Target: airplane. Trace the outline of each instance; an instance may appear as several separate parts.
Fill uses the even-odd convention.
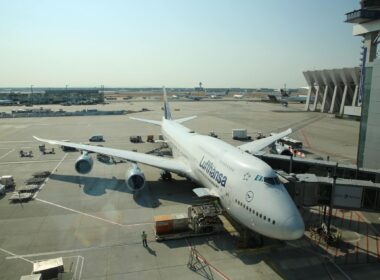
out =
[[[233,98],[237,99],[241,99],[245,96],[240,94],[236,94],[232,96],[234,97]]]
[[[289,90],[280,89],[280,94],[269,94],[268,97],[270,101],[279,103],[286,104],[290,102],[295,103],[301,103],[301,104],[305,103],[307,99],[307,95],[292,95],[292,92]]]
[[[281,138],[292,133],[291,128],[280,133],[235,147],[217,138],[196,133],[181,124],[197,117],[193,116],[173,120],[164,87],[164,115],[161,121],[130,117],[132,119],[161,127],[163,137],[173,153],[173,158],[162,157],[130,151],[61,141],[44,139],[33,136],[36,140],[54,145],[66,146],[84,151],[75,162],[75,170],[81,174],[88,174],[91,170],[94,162],[88,152],[93,152],[126,160],[131,162],[131,167],[127,171],[125,176],[126,186],[135,193],[145,187],[145,177],[143,172],[137,164],[140,163],[161,169],[163,178],[171,178],[171,172],[187,178],[202,186],[192,190],[199,197],[215,197],[219,199],[221,205],[231,217],[251,230],[261,235],[280,240],[294,240],[302,237],[305,229],[303,220],[297,208],[284,186],[279,180],[276,173],[270,166],[260,159],[252,155],[256,153]]]

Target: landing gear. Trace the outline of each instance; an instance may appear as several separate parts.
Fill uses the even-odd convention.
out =
[[[245,228],[240,231],[240,236],[238,240],[238,247],[243,248],[255,248],[262,247],[264,244],[264,240],[262,235],[260,234],[255,233],[248,229]]]
[[[172,180],[172,176],[170,172],[166,171],[161,171],[160,176],[161,174],[161,179],[164,181],[170,181]]]

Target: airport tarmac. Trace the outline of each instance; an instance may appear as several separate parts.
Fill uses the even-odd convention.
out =
[[[106,141],[101,145],[124,149],[135,149],[140,152],[148,152],[160,144],[133,144],[129,142],[129,135],[141,135],[145,141],[146,135],[153,134],[156,138],[160,133],[159,128],[131,120],[128,116],[133,116],[158,120],[162,117],[161,102],[152,100],[136,102],[131,101],[94,106],[71,106],[70,110],[89,108],[137,110],[144,108],[152,110],[131,115],[109,116],[0,119],[0,175],[14,175],[17,190],[34,172],[48,170],[53,173],[33,200],[27,203],[10,204],[8,200],[9,194],[0,199],[0,279],[17,279],[32,272],[32,262],[62,256],[69,279],[205,279],[204,275],[194,272],[187,267],[190,254],[190,245],[194,245],[209,265],[205,271],[213,274],[213,279],[363,279],[372,279],[380,273],[377,263],[367,263],[339,265],[326,258],[326,254],[316,249],[308,236],[298,241],[272,245],[257,249],[242,250],[237,247],[236,237],[228,231],[209,237],[160,242],[155,242],[153,228],[153,215],[187,212],[188,205],[200,201],[192,191],[196,184],[174,175],[173,183],[158,181],[161,171],[141,164],[148,183],[146,188],[136,196],[126,189],[124,179],[128,164],[105,164],[95,161],[93,170],[87,175],[79,176],[74,169],[74,162],[80,153],[74,152],[65,153],[56,147],[56,155],[42,155],[37,148],[39,144],[32,136],[86,143],[91,135],[102,134]],[[275,104],[239,101],[229,101],[171,102],[172,115],[176,118],[197,115],[196,119],[185,124],[203,135],[213,130],[222,139],[234,145],[242,143],[231,139],[231,129],[236,128],[246,128],[252,137],[259,131],[264,133],[277,132],[292,126],[295,130],[291,137],[302,140],[312,156],[320,156],[351,163],[355,161],[359,126],[359,122],[335,118],[331,115],[302,111],[304,105],[292,104],[287,108]],[[34,151],[34,158],[20,158],[19,149]],[[141,245],[141,234],[144,229],[148,234],[148,250]],[[62,108],[53,104],[50,108]]]

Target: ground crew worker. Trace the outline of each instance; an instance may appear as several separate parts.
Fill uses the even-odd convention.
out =
[[[143,231],[141,236],[142,238],[142,243],[144,247],[147,247],[147,233],[146,235],[145,231]]]

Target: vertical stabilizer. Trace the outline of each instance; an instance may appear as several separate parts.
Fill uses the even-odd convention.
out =
[[[170,120],[172,119],[170,109],[169,102],[167,96],[165,87],[163,87],[163,92],[164,108],[164,115],[165,119],[169,119]]]

